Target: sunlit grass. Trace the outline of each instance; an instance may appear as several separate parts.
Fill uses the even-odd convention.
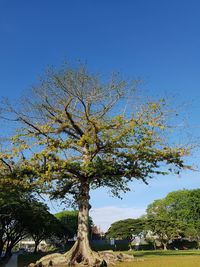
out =
[[[116,267],[200,267],[200,257],[194,256],[167,256],[165,257],[160,256],[156,257],[148,257],[143,259],[143,261],[137,261],[137,259],[133,262],[127,262],[121,263],[116,265]]]
[[[199,250],[177,251],[173,251],[148,251],[128,252],[128,254],[133,254],[135,257],[135,261],[131,262],[126,262],[117,264],[116,267],[200,267],[200,252]]]
[[[194,256],[192,255],[200,256],[200,250],[196,250],[196,249],[194,250],[169,250],[165,251],[161,250],[154,250],[138,251],[130,252],[132,251],[124,252],[129,254],[131,255],[134,255],[136,257],[149,257],[166,256]]]

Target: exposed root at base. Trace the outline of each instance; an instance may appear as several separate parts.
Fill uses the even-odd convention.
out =
[[[48,255],[42,258],[34,264],[35,263],[30,263],[28,267],[60,267],[75,266],[100,267],[113,266],[118,262],[130,261],[134,261],[134,257],[133,256],[121,253],[117,254],[110,250],[108,251],[96,252],[91,250],[87,256],[88,257],[82,257],[79,261],[78,257],[77,260],[73,260],[73,256],[71,251],[67,252],[68,253],[62,254],[56,253]]]

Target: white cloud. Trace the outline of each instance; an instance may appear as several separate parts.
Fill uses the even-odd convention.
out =
[[[144,214],[145,212],[145,208],[138,208],[122,207],[110,206],[106,206],[104,207],[96,208],[92,208],[90,211],[90,216],[92,217],[94,224],[98,226],[102,230],[105,232],[106,231],[107,231],[111,224],[116,221],[125,219],[130,218],[137,218]]]

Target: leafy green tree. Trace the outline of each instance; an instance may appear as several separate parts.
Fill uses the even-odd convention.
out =
[[[7,155],[2,153],[4,158],[0,158],[0,257],[2,254],[3,249],[5,249],[5,257],[11,256],[12,248],[23,238],[27,235],[27,230],[23,227],[21,222],[23,217],[23,213],[27,206],[27,202],[30,201],[31,197],[29,193],[29,190],[24,187],[26,186],[21,186],[21,179],[17,179],[20,177],[18,176],[23,177],[18,165],[13,162]],[[25,182],[28,183],[27,177]]]
[[[169,241],[175,239],[173,238],[179,237],[182,232],[178,224],[180,223],[179,221],[170,216],[168,208],[168,203],[166,203],[165,199],[161,199],[155,201],[147,207],[147,228],[152,231],[152,235],[161,243],[165,251],[166,249],[167,251],[167,246]]]
[[[5,257],[10,257],[12,252],[13,247],[21,240],[27,236],[32,237],[35,242],[35,247],[34,252],[36,252],[39,244],[42,240],[51,238],[53,236],[59,236],[63,227],[59,221],[53,215],[49,213],[47,206],[39,202],[32,197],[27,194],[23,194],[19,190],[16,192],[12,191],[12,195],[8,190],[6,196],[5,192],[0,194],[0,245],[1,243],[0,251],[1,255],[4,247],[5,249]]]
[[[165,219],[160,216],[156,217],[152,216],[153,217],[148,218],[147,223],[148,230],[151,230],[151,241],[154,245],[156,248],[156,240],[160,242],[164,250],[167,250],[167,246],[170,240],[172,240],[183,236],[184,234],[184,223],[183,225],[180,221],[169,219]],[[153,241],[152,239],[153,236]]]
[[[194,190],[181,190],[169,193],[165,198],[155,201],[148,206],[147,210],[148,226],[159,238],[164,247],[166,248],[169,241],[179,236],[183,236],[194,239],[199,242],[200,234],[200,192],[199,188]]]
[[[0,197],[0,254],[2,254],[3,249],[5,249],[5,253],[4,257],[10,257],[12,252],[13,247],[22,239],[26,236],[27,236],[27,232],[26,230],[21,223],[21,216],[23,212],[26,207],[26,203],[22,200],[19,201],[19,199],[12,196],[11,199],[4,199]]]
[[[4,247],[5,249],[5,257],[11,256],[13,247],[22,239],[27,236],[32,236],[35,242],[35,252],[40,241],[46,237],[50,237],[54,233],[55,226],[60,223],[55,217],[48,212],[47,206],[37,201],[32,193],[32,187],[28,185],[27,177],[31,179],[32,172],[27,171],[26,167],[23,160],[17,163],[11,160],[7,154],[5,159],[0,160],[0,231],[0,255]],[[26,184],[22,183],[25,177]]]
[[[137,235],[141,233],[145,228],[144,226],[145,222],[144,219],[133,219],[129,218],[131,219],[122,220],[112,223],[106,234],[106,237],[110,238],[127,239],[131,239],[132,235]]]
[[[37,251],[38,246],[42,240],[49,239],[53,237],[59,236],[63,227],[60,222],[60,221],[56,219],[54,215],[53,215],[48,211],[48,207],[42,203],[35,201],[33,201],[29,203],[29,209],[26,209],[23,213],[23,218],[22,223],[24,227],[27,231],[29,236],[31,236],[35,242],[35,244],[34,253],[38,252]]]
[[[55,214],[55,216],[61,223],[66,229],[66,237],[68,238],[72,238],[77,234],[78,222],[78,212],[77,210],[73,210],[71,211],[63,211]],[[93,223],[92,219],[89,215],[89,232],[91,232],[91,230]]]
[[[112,194],[120,198],[120,192],[127,192],[129,188],[129,182],[137,179],[147,183],[147,179],[157,174],[166,174],[172,170],[172,165],[177,170],[184,167],[182,157],[188,153],[188,148],[176,145],[172,148],[164,138],[167,127],[167,113],[164,100],[149,102],[140,105],[135,101],[137,81],[129,83],[121,79],[116,75],[112,75],[108,82],[102,81],[98,75],[90,74],[84,66],[73,68],[66,66],[59,71],[49,70],[39,84],[33,88],[33,93],[24,98],[24,102],[18,109],[16,105],[7,105],[9,119],[16,120],[19,126],[17,133],[12,139],[14,145],[12,152],[18,155],[22,151],[28,151],[27,155],[30,166],[36,173],[34,183],[41,186],[44,191],[45,187],[52,198],[56,198],[74,200],[79,210],[77,240],[71,250],[65,255],[68,264],[84,263],[91,266],[100,264],[102,260],[97,253],[91,250],[88,238],[88,228],[90,190],[102,187],[108,187]],[[170,167],[164,169],[160,167],[163,162]]]
[[[170,214],[176,219],[185,223],[185,233],[186,237],[195,239],[195,240],[199,242],[200,238],[200,189],[194,189],[192,190],[181,190],[169,193],[166,198],[167,203],[168,202],[171,207],[170,208]]]
[[[63,225],[68,229],[68,238],[72,238],[76,235],[78,226],[78,211],[63,211],[58,213],[54,215],[62,224]]]

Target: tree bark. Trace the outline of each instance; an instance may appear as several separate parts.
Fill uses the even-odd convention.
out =
[[[89,266],[98,266],[98,262],[100,263],[101,260],[97,253],[91,250],[89,242],[89,224],[88,226],[89,218],[89,185],[87,181],[83,181],[81,185],[81,189],[79,201],[78,225],[77,238],[77,239],[70,251],[69,251],[65,254],[68,259],[68,265],[75,265],[79,263],[87,264]]]

